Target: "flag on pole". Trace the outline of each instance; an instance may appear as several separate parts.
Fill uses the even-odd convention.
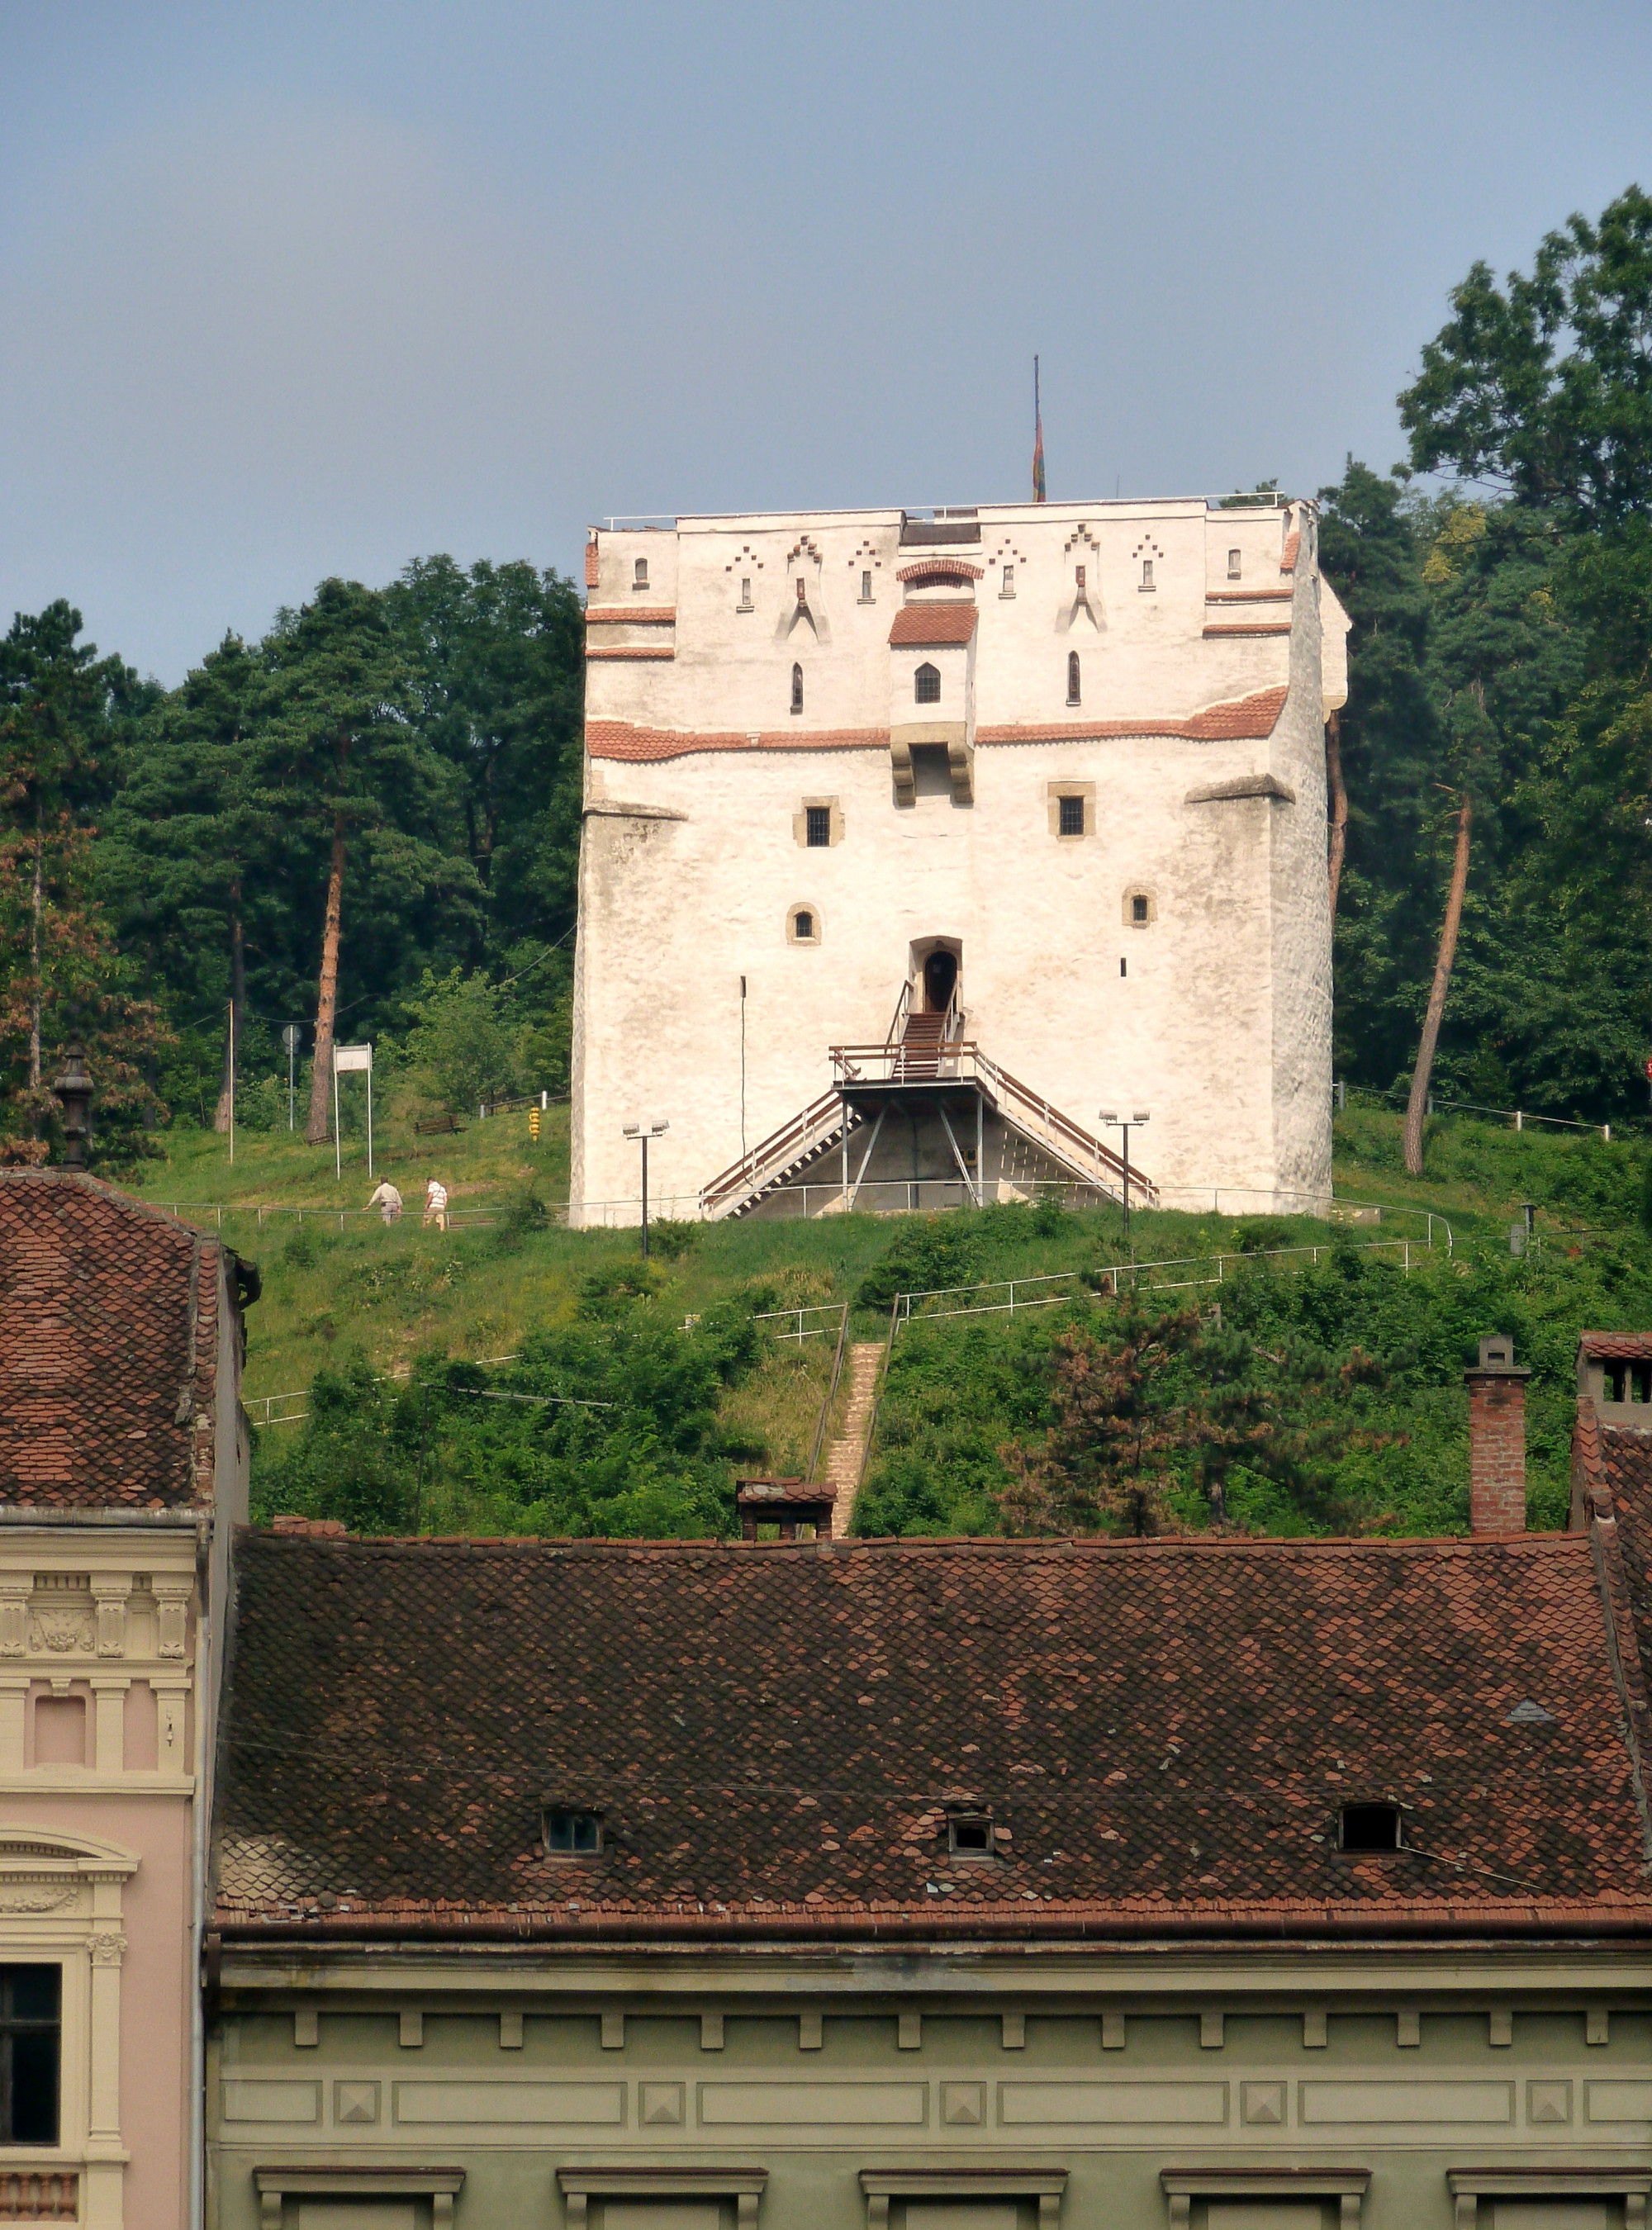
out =
[[[1039,381],[1039,358],[1035,355],[1035,415],[1036,423],[1032,471],[1034,500],[1042,504],[1046,499],[1046,477]]]

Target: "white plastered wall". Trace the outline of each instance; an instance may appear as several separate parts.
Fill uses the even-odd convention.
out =
[[[1153,1123],[1132,1150],[1161,1185],[1254,1192],[1329,1189],[1329,942],[1326,906],[1319,586],[1306,531],[1294,576],[1279,572],[1284,535],[1308,510],[1209,513],[1202,502],[984,510],[977,545],[900,549],[898,512],[683,522],[678,534],[602,535],[594,607],[624,603],[637,551],[649,556],[650,599],[675,609],[671,660],[590,663],[587,717],[648,728],[764,737],[767,748],[705,751],[639,764],[599,757],[589,762],[575,1016],[574,1202],[634,1202],[638,1150],[620,1131],[639,1112],[667,1116],[672,1128],[651,1150],[650,1189],[686,1209],[704,1183],[831,1085],[830,1046],[882,1040],[916,941],[959,939],[969,1034],[996,1060],[1088,1129],[1103,1103],[1151,1106]],[[903,565],[945,555],[982,571],[966,589],[979,613],[973,661],[978,740],[997,726],[1184,720],[1205,707],[1289,683],[1287,707],[1270,738],[1194,742],[1164,735],[978,744],[971,804],[934,793],[897,805],[885,735],[918,657],[887,648]],[[1094,785],[1093,824],[1081,841],[1051,833],[1051,784]],[[1264,797],[1190,806],[1188,790],[1266,773],[1295,793],[1295,803]],[[803,800],[836,800],[842,841],[810,850],[794,834]],[[1210,638],[1204,626],[1236,618],[1290,625],[1290,635]],[[807,534],[811,625],[792,625],[799,538]],[[817,918],[818,943],[789,941],[787,915],[803,905]],[[1206,601],[1254,587],[1276,593],[1253,609]],[[805,714],[788,712],[792,659],[805,667]],[[1133,927],[1125,901],[1137,889],[1151,893],[1152,920]],[[1068,705],[1068,654],[1081,658],[1081,706]],[[1143,552],[1153,555],[1153,589],[1140,588]],[[1242,550],[1240,579],[1228,577],[1228,548]]]

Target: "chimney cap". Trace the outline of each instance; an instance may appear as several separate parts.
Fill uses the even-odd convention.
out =
[[[1479,1343],[1479,1361],[1466,1375],[1475,1376],[1485,1375],[1527,1378],[1532,1375],[1529,1368],[1515,1365],[1513,1336],[1509,1334],[1496,1333],[1481,1337]]]

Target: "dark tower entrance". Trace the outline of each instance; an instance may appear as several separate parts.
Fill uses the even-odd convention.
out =
[[[923,965],[923,984],[926,1011],[945,1015],[951,1003],[958,978],[958,961],[955,955],[945,949],[937,949],[926,957]]]

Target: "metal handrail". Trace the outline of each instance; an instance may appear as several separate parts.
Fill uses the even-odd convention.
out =
[[[842,1307],[840,1324],[830,1379],[822,1406],[804,1477],[806,1484],[814,1483],[832,1408],[840,1382],[849,1318],[849,1305],[846,1301]]]
[[[702,1188],[700,1198],[703,1213],[742,1190],[753,1189],[760,1181],[759,1172],[783,1160],[801,1141],[826,1125],[829,1117],[842,1111],[842,1097],[835,1088],[823,1094],[797,1116]]]

